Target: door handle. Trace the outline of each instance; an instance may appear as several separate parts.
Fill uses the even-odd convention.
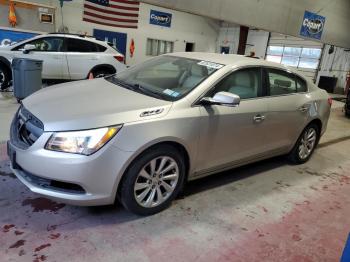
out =
[[[298,108],[299,111],[304,113],[308,111],[309,107],[305,105],[302,106]]]
[[[259,115],[255,115],[253,119],[254,119],[254,122],[259,123],[265,120],[265,116],[258,114]]]

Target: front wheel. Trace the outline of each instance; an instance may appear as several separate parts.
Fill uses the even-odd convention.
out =
[[[303,131],[291,152],[289,153],[288,158],[292,163],[297,164],[301,164],[307,162],[310,158],[319,140],[320,132],[319,127],[315,124],[309,124]]]
[[[185,175],[185,166],[184,161],[179,151],[171,145],[164,145],[149,150],[144,153],[134,161],[126,173],[121,186],[121,201],[125,208],[130,211],[139,215],[151,215],[159,212],[167,208],[179,192],[183,184]]]
[[[10,73],[8,69],[4,66],[0,64],[0,90],[4,90],[9,86],[10,78]]]

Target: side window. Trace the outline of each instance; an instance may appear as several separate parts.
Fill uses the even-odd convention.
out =
[[[97,44],[96,43],[97,49],[98,52],[102,52],[106,51],[107,48],[101,45]]]
[[[269,93],[271,96],[282,95],[293,93],[296,93],[296,82],[293,74],[291,74],[287,72],[275,69],[267,69],[268,80],[269,88]]]
[[[297,76],[295,76],[296,78],[297,92],[307,92],[307,85],[306,81]]]
[[[97,46],[95,43],[88,41],[77,39],[71,38],[67,38],[67,52],[74,52],[87,53],[96,52],[98,51]]]
[[[19,50],[23,49],[26,44],[35,45],[36,49],[33,51],[46,52],[62,52],[63,50],[63,38],[51,37],[46,37],[44,38],[39,38],[21,45],[15,48],[17,49],[14,50]]]
[[[262,96],[261,72],[261,68],[248,68],[246,69],[242,69],[234,72],[225,78],[220,82],[216,86],[211,94],[212,96],[219,92],[225,91],[231,93],[238,95],[242,99],[254,98]]]

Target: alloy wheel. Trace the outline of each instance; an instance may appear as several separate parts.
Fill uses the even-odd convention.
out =
[[[155,207],[163,203],[171,196],[175,189],[179,179],[179,167],[177,163],[173,158],[166,156],[162,156],[154,159],[149,162],[142,168],[137,177],[135,181],[134,188],[134,195],[135,199],[140,206],[147,208]]]
[[[312,152],[314,148],[316,143],[317,135],[316,131],[314,128],[310,128],[306,130],[305,131],[300,141],[298,153],[301,160],[302,159],[303,160],[309,157]]]

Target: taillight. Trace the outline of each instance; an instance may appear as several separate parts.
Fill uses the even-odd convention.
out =
[[[124,63],[124,56],[120,55],[116,56],[113,57],[118,61],[122,63]]]
[[[329,106],[332,106],[333,101],[331,97],[330,98],[329,96],[328,101]]]

